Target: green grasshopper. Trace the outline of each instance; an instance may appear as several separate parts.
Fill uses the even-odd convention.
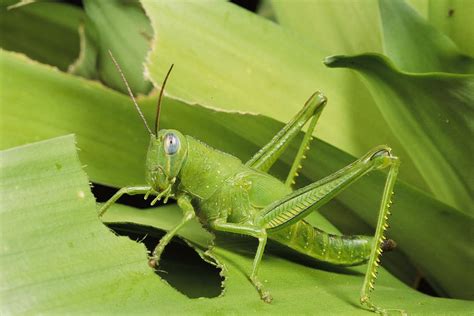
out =
[[[356,161],[327,177],[295,191],[291,188],[307,149],[314,129],[327,100],[321,93],[317,92],[310,97],[300,112],[276,134],[274,138],[245,163],[232,155],[216,150],[194,138],[171,129],[159,129],[159,115],[163,91],[173,66],[169,70],[163,82],[158,101],[154,133],[149,127],[136,101],[124,75],[113,55],[109,52],[122,78],[130,96],[150,135],[150,140],[146,162],[146,185],[123,187],[99,209],[99,217],[123,195],[145,194],[145,199],[150,195],[155,195],[151,206],[163,197],[165,204],[170,197],[176,200],[183,213],[182,220],[163,236],[150,257],[150,265],[156,268],[166,246],[181,228],[196,216],[207,229],[250,236],[258,239],[258,246],[249,278],[263,301],[270,303],[273,299],[258,277],[258,271],[267,240],[269,238],[294,250],[317,260],[340,266],[354,266],[369,262],[361,293],[360,302],[376,313],[385,313],[389,311],[375,305],[368,294],[373,290],[382,251],[394,249],[395,243],[383,235],[388,225],[389,209],[400,162],[387,146],[378,146]],[[302,219],[329,201],[355,181],[371,171],[389,168],[381,202],[375,236],[342,236],[330,234],[312,226]],[[309,125],[287,178],[284,183],[267,173],[291,141],[309,121]]]

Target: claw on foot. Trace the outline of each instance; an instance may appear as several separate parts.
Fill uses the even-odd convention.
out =
[[[271,295],[268,291],[263,291],[261,294],[261,299],[266,303],[271,303],[273,299]]]
[[[262,300],[266,303],[271,303],[273,299],[271,295],[268,291],[264,290],[263,284],[255,277],[251,277],[250,279],[253,284],[257,290]]]
[[[151,268],[156,269],[158,268],[158,261],[154,258],[150,258],[148,262],[148,264]]]
[[[405,310],[397,309],[385,309],[378,307],[369,301],[369,296],[365,295],[360,298],[360,302],[362,305],[366,305],[369,309],[375,312],[376,314],[381,315],[387,316],[392,315],[397,315],[406,316],[408,315],[406,311]]]
[[[397,243],[394,240],[390,239],[386,239],[388,240],[384,240],[381,245],[381,249],[385,252],[391,251],[395,249],[397,247]]]
[[[406,311],[398,309],[379,309],[375,311],[377,312],[375,313],[386,316],[393,315],[397,315],[406,316],[408,315]]]

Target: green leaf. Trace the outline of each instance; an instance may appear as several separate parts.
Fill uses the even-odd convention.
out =
[[[428,74],[420,75],[413,72],[432,72],[437,71],[460,72],[471,72],[474,59],[460,54],[456,47],[449,38],[439,32],[425,21],[403,1],[391,1],[379,0],[384,34],[384,46],[387,55],[393,59],[398,68],[379,60],[375,56],[363,55],[354,59],[335,58],[331,64],[357,69],[367,76],[369,88],[388,125],[394,133],[436,197],[466,213],[470,213],[472,202],[470,195],[473,186],[465,172],[469,166],[469,142],[463,137],[472,131],[473,108],[472,76],[452,76],[440,74]],[[411,73],[400,70],[409,70]]]
[[[0,46],[4,49],[20,52],[26,54],[31,58],[41,62],[56,66],[65,71],[69,65],[79,55],[79,46],[78,27],[83,14],[81,10],[74,6],[62,3],[53,3],[42,2],[40,3],[35,3],[9,10],[5,7],[0,7]]]
[[[134,93],[148,93],[151,88],[151,82],[144,80],[144,68],[143,64],[153,33],[150,23],[138,2],[114,0],[104,1],[87,0],[83,3],[88,18],[85,25],[86,33],[96,33],[85,38],[94,41],[93,45],[98,49],[97,64],[100,79],[107,85],[115,89],[126,93],[127,91],[112,61],[108,52],[110,50],[114,55],[121,67]],[[94,54],[86,51],[84,54]],[[92,27],[92,31],[87,29]]]
[[[232,243],[223,243],[215,247],[213,251],[217,259],[226,266],[226,292],[221,298],[192,300],[180,294],[164,282],[160,282],[148,266],[144,247],[124,237],[115,236],[102,225],[97,217],[93,198],[89,190],[88,182],[76,154],[73,137],[66,136],[1,152],[1,202],[2,247],[0,251],[0,266],[2,270],[2,310],[10,314],[66,313],[81,314],[87,313],[104,314],[130,313],[137,314],[158,310],[163,313],[214,313],[218,312],[237,313],[285,312],[314,313],[315,304],[294,304],[305,298],[310,302],[316,295],[320,300],[316,308],[323,314],[330,312],[365,315],[366,311],[355,306],[361,275],[355,270],[338,273],[316,269],[312,266],[294,262],[268,254],[261,272],[278,301],[271,305],[261,302],[247,279],[245,271],[251,267],[252,258],[233,249]],[[473,303],[428,297],[407,289],[383,271],[377,297],[383,300],[387,306],[398,306],[402,298],[405,306],[414,312],[438,312],[443,310],[458,313],[467,312]],[[167,228],[155,215],[168,211],[179,216],[175,209],[163,209],[144,212],[151,215],[145,223]],[[187,235],[191,242],[199,243],[199,231]],[[288,292],[288,285],[297,284]],[[123,214],[123,208],[116,214]]]
[[[175,64],[167,89],[167,94],[190,104],[199,104],[210,108],[262,114],[281,121],[287,121],[316,90],[322,91],[328,98],[329,102],[317,128],[317,136],[353,154],[361,155],[370,147],[385,143],[391,138],[378,111],[374,105],[372,98],[356,77],[349,72],[343,73],[334,72],[324,68],[321,60],[331,52],[320,41],[313,41],[305,34],[301,35],[226,2],[143,1],[143,6],[156,33],[147,67],[154,84],[159,87],[171,63]],[[416,170],[405,175],[414,181]],[[366,117],[374,117],[368,125]],[[372,128],[363,128],[362,121]],[[397,149],[402,148],[396,144],[391,145]]]
[[[307,41],[314,43],[323,54],[320,58],[335,54],[353,54],[367,51],[376,52],[382,52],[381,30],[379,10],[376,1],[347,1],[341,6],[341,2],[315,1],[300,1],[294,2],[275,0],[271,2],[279,24],[286,28],[296,32]],[[428,187],[411,159],[393,132],[387,128],[385,120],[360,77],[355,74],[346,72],[335,82],[331,82],[331,89],[338,89],[337,93],[346,95],[351,99],[349,104],[334,111],[327,111],[335,105],[330,97],[322,122],[339,127],[344,124],[345,128],[327,136],[318,130],[317,135],[322,135],[324,139],[340,148],[344,149],[355,155],[362,155],[367,149],[380,144],[389,144],[403,161],[403,167],[400,174],[401,178],[423,190],[430,191]],[[342,140],[350,138],[351,146],[347,147]]]
[[[384,39],[384,50],[388,57],[390,57],[398,68],[404,71],[411,72],[439,72],[462,73],[474,73],[474,58],[461,54],[454,43],[447,37],[430,25],[413,9],[402,0],[379,0]]]
[[[429,2],[429,21],[433,24],[447,35],[454,41],[461,51],[474,57],[474,41],[472,40],[474,37],[474,21],[472,17],[474,14],[474,2],[467,0],[433,0]]]
[[[327,64],[331,67],[345,67],[357,70],[365,77],[377,102],[391,129],[397,131],[397,135],[406,147],[408,152],[436,196],[467,214],[472,214],[472,200],[473,184],[467,172],[471,167],[470,151],[471,145],[470,140],[466,136],[472,132],[472,124],[474,117],[474,76],[468,75],[456,75],[440,74],[426,75],[405,73],[398,70],[380,55],[362,55],[353,57],[334,56],[328,59]]]
[[[68,66],[68,72],[86,78],[91,79],[95,79],[99,78],[98,67],[98,58],[99,50],[97,38],[97,32],[94,27],[93,23],[91,22],[89,17],[85,16],[84,20],[87,21],[79,26],[80,47],[80,51],[78,56],[76,60]]]
[[[474,13],[474,3],[469,0],[409,0],[409,3],[413,5],[421,15],[440,31],[451,38],[451,39],[463,53],[474,56],[474,41],[471,40],[474,36],[474,20],[471,18]]]
[[[377,2],[368,0],[360,1],[346,1],[342,6],[340,2],[334,1],[302,1],[292,2],[281,0],[272,0],[272,6],[275,11],[278,23],[302,35],[309,40],[317,43],[319,48],[327,54],[354,54],[366,51],[375,52],[382,52],[382,48],[380,20]]]
[[[77,134],[79,143],[83,149],[80,154],[83,161],[90,164],[87,171],[95,181],[121,186],[132,183],[143,182],[144,158],[135,159],[145,156],[148,136],[133,108],[131,107],[129,98],[119,93],[115,93],[98,83],[63,73],[33,62],[22,56],[1,51],[1,69],[10,74],[1,80],[9,89],[0,89],[0,98],[2,102],[2,117],[5,112],[5,118],[0,126],[6,133],[0,140],[0,148],[7,148],[17,145],[67,134],[73,132]],[[23,93],[25,82],[35,82],[30,88],[31,93]],[[130,156],[128,148],[143,148]],[[109,161],[106,157],[115,157],[114,162]],[[29,106],[31,113],[22,112]],[[111,172],[111,167],[122,172]],[[101,130],[108,133],[96,133]],[[48,100],[45,102],[37,102],[40,100]]]
[[[144,161],[148,140],[148,135],[128,97],[105,88],[99,84],[68,75],[37,64],[13,54],[2,52],[0,56],[1,67],[10,74],[4,81],[11,89],[0,91],[1,104],[16,104],[2,107],[3,120],[0,131],[3,136],[0,140],[0,148],[6,148],[33,141],[73,132],[77,134],[81,158],[92,181],[118,187],[144,183]],[[438,289],[453,296],[473,298],[472,282],[464,275],[474,260],[470,238],[465,232],[473,219],[400,182],[395,189],[396,194],[390,236],[398,241],[401,249]],[[245,161],[263,145],[282,127],[281,123],[263,116],[244,115],[213,111],[167,98],[163,104],[162,123],[163,128],[175,128],[204,141],[216,148],[235,155]],[[331,204],[322,210],[326,214],[342,214],[336,219],[339,224],[355,213],[366,222],[374,223],[384,179],[382,173],[354,185]],[[353,161],[354,157],[318,140],[312,147],[304,164],[302,184],[319,179]],[[291,162],[299,142],[295,142],[272,171],[282,178]],[[151,122],[155,111],[156,97],[140,100],[146,118]],[[21,93],[24,82],[37,82],[27,94]],[[366,231],[351,231],[361,233]],[[436,240],[436,246],[431,245]]]
[[[123,237],[116,237],[103,226],[98,219],[95,210],[95,201],[91,193],[86,175],[82,169],[75,148],[75,142],[73,136],[66,136],[1,152],[1,206],[0,210],[2,238],[2,247],[0,251],[0,262],[2,286],[0,297],[2,304],[2,312],[9,314],[68,313],[81,312],[87,310],[110,312],[123,304],[121,300],[129,299],[146,289],[139,286],[154,277],[144,261],[143,247]],[[125,283],[129,285],[135,283],[135,291],[124,292],[124,288],[114,293],[111,289],[116,289]],[[110,297],[111,293],[118,300],[112,300],[113,304],[104,304],[103,298]],[[159,282],[149,282],[150,290],[155,289]]]

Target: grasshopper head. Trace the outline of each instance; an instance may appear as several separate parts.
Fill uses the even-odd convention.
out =
[[[154,188],[158,192],[170,191],[173,184],[174,184],[187,156],[187,141],[184,135],[178,131],[169,129],[167,130],[164,129],[159,131],[156,137],[153,134],[150,139],[146,162],[146,176],[148,184]]]
[[[172,194],[172,187],[175,182],[179,172],[187,156],[187,143],[186,139],[179,131],[173,130],[159,130],[159,123],[161,104],[164,89],[168,78],[173,68],[172,64],[165,77],[159,95],[155,120],[154,133],[150,128],[132,92],[123,72],[109,49],[110,56],[118,71],[121,76],[136,109],[143,121],[145,127],[150,135],[150,141],[146,163],[146,178],[149,185],[156,191],[161,194],[157,197],[165,196],[165,202]]]

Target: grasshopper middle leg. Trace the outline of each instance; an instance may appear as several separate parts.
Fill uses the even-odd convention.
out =
[[[209,224],[214,230],[245,235],[254,237],[258,239],[258,246],[254,260],[253,264],[252,271],[249,277],[250,280],[255,287],[259,293],[262,300],[268,303],[272,302],[272,297],[269,292],[265,290],[263,285],[258,277],[258,269],[263,255],[267,240],[267,233],[262,227],[230,223],[226,223],[219,221],[215,221]]]

